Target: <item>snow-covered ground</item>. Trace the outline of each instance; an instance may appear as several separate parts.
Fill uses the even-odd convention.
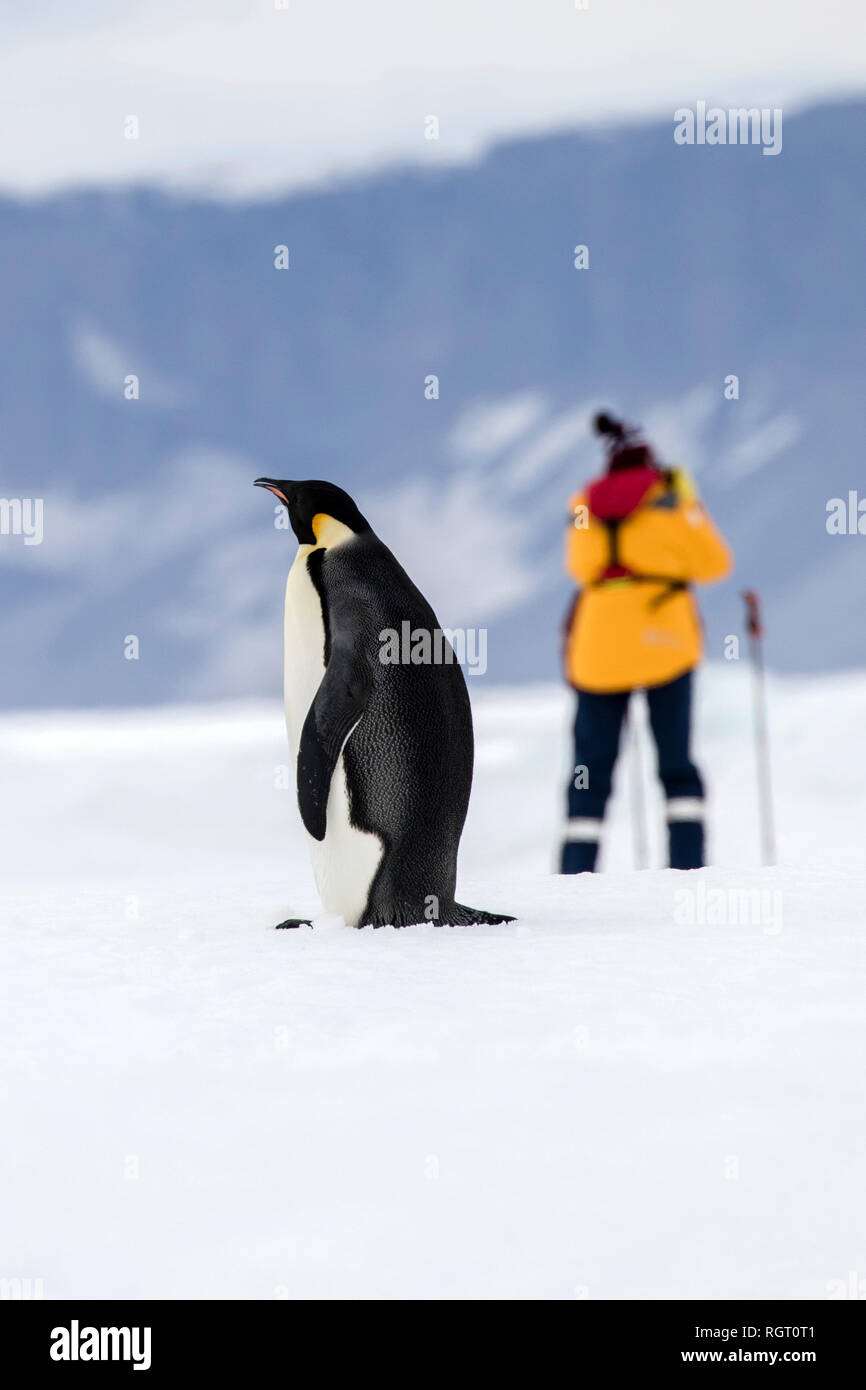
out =
[[[356,932],[326,920],[313,931],[272,932],[286,912],[317,907],[289,780],[279,706],[266,704],[84,714],[44,714],[0,719],[3,863],[1,1277],[43,1279],[46,1297],[826,1297],[836,1281],[866,1280],[864,1045],[866,676],[771,682],[781,867],[759,868],[747,672],[740,664],[703,673],[698,743],[713,793],[713,869],[690,875],[632,869],[626,782],[616,798],[603,875],[567,880],[550,875],[566,767],[569,698],[557,689],[487,690],[474,678],[478,764],[462,859],[461,900],[520,914],[515,926]],[[654,864],[660,864],[660,815],[653,799]]]

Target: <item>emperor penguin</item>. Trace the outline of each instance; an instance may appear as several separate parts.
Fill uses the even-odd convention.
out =
[[[457,852],[469,801],[473,764],[473,733],[470,704],[463,674],[429,604],[344,490],[328,482],[258,479],[254,485],[269,489],[282,502],[299,545],[286,584],[284,689],[287,733],[296,768],[298,806],[308,839],[316,885],[326,913],[341,916],[348,926],[402,926],[430,921],[437,925],[496,924],[514,918],[466,907],[455,901]],[[428,650],[441,658],[424,664],[387,659],[389,634],[403,634],[407,622],[413,637],[420,630],[429,634]],[[288,919],[281,927],[307,925],[300,919]]]

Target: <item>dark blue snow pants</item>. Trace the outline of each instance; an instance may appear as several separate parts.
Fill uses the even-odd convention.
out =
[[[601,693],[579,691],[574,729],[575,767],[568,789],[568,822],[561,851],[561,872],[570,874],[595,870],[601,830],[619,747],[621,730],[631,692]],[[704,857],[704,789],[700,774],[690,756],[690,745],[693,672],[688,672],[672,681],[646,690],[650,723],[657,751],[658,773],[665,792],[670,867],[681,869],[701,868]]]

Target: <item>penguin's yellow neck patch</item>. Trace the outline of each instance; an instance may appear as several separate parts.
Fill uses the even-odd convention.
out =
[[[333,548],[352,538],[354,534],[351,529],[327,514],[318,512],[312,519],[311,525],[316,539],[317,547],[328,548]]]

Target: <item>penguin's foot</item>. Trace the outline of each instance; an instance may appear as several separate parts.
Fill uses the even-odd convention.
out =
[[[471,908],[455,902],[452,911],[448,912],[438,924],[443,925],[462,925],[485,924],[492,925],[508,923],[517,920],[512,916],[500,913],[493,913],[483,910]]]
[[[275,929],[278,930],[299,928],[305,926],[312,927],[312,920],[306,919],[290,918],[276,925]]]
[[[358,924],[376,927],[390,926],[396,928],[427,923],[434,926],[492,925],[508,923],[516,920],[513,916],[474,909],[455,902],[449,904],[439,903],[439,913],[434,917],[428,916],[423,907],[409,906],[402,904],[377,909],[366,922]]]

